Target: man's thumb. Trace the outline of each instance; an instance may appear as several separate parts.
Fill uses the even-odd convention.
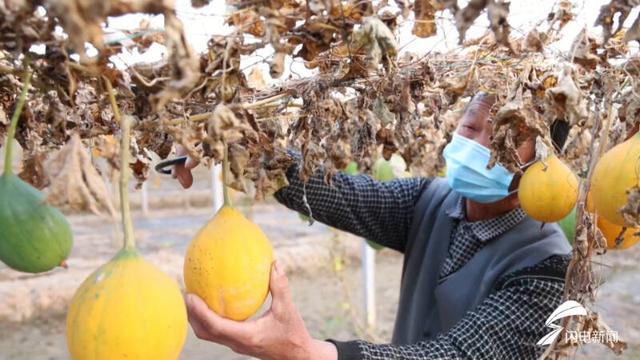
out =
[[[289,289],[288,280],[285,273],[281,263],[275,260],[272,265],[270,279],[270,291],[274,302],[290,302],[290,293]]]

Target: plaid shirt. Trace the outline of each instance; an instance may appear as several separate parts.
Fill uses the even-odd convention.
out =
[[[498,217],[482,221],[472,222],[465,221],[464,201],[462,198],[454,210],[448,215],[456,220],[452,229],[450,246],[448,250],[450,255],[445,261],[441,270],[441,279],[455,272],[468,262],[475,254],[478,251],[492,239],[508,231],[524,219],[526,215],[521,208],[516,208]]]
[[[440,334],[434,339],[408,345],[384,344],[375,344],[363,341],[342,342],[329,340],[337,346],[339,359],[536,359],[544,349],[535,343],[549,331],[544,324],[546,319],[561,302],[564,288],[564,276],[570,256],[553,256],[538,264],[504,276],[496,285],[492,293],[478,306],[448,331]],[[429,184],[430,179],[418,178],[399,179],[388,182],[376,182],[366,175],[350,176],[340,172],[332,178],[332,185],[324,184],[324,173],[320,169],[305,185],[298,178],[299,165],[293,165],[286,174],[290,183],[274,195],[279,202],[318,221],[376,242],[390,248],[402,251],[402,244],[408,235],[415,204],[423,188]],[[453,232],[448,256],[441,270],[441,276],[447,276],[458,270],[479,250],[493,238],[509,230],[525,217],[520,207],[494,219],[476,222],[465,222],[463,201],[450,215],[457,220]]]

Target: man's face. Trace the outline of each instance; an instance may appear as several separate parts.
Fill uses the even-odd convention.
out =
[[[492,122],[490,118],[490,105],[488,101],[482,100],[472,100],[464,114],[456,130],[457,134],[472,140],[490,149],[492,130]],[[517,149],[518,154],[523,164],[533,160],[535,153],[535,145],[532,137]]]

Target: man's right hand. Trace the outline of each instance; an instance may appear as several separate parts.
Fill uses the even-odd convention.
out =
[[[182,186],[182,187],[186,189],[191,187],[193,183],[193,176],[191,170],[196,167],[199,163],[190,157],[188,157],[185,163],[181,163],[174,166],[172,170],[172,177],[178,180]],[[179,145],[176,145],[176,152],[177,156],[184,156],[188,154],[185,148]]]

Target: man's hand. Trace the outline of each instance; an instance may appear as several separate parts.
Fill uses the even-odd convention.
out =
[[[182,186],[186,189],[191,187],[193,183],[193,177],[191,171],[194,168],[198,165],[198,162],[194,160],[189,156],[184,164],[176,164],[172,170],[172,177],[178,180]],[[188,154],[185,148],[177,144],[176,149],[177,156],[183,156]]]
[[[337,360],[337,350],[333,344],[311,338],[298,311],[292,301],[287,277],[275,261],[271,269],[270,284],[270,290],[272,298],[271,309],[258,319],[253,321],[238,322],[220,317],[209,309],[204,301],[197,296],[189,293],[186,299],[189,321],[197,337],[201,339],[218,343],[230,347],[234,352],[264,359],[291,360],[304,359]]]

